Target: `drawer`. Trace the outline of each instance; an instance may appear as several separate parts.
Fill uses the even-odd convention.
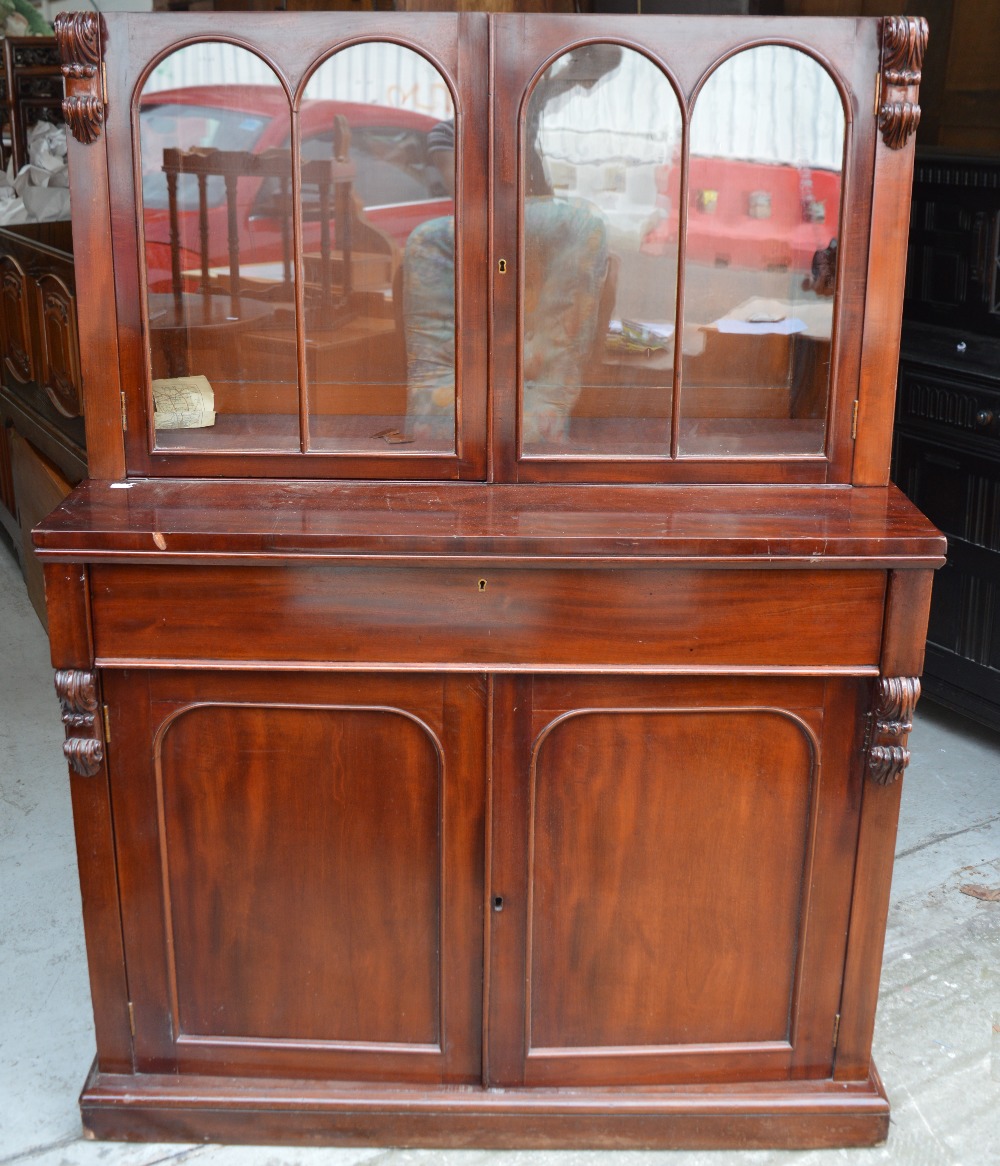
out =
[[[106,664],[174,661],[255,665],[264,662],[362,666],[392,664],[468,668],[616,668],[795,667],[821,670],[866,668],[878,663],[886,572],[877,570],[549,567],[381,566],[323,564],[306,565],[173,567],[95,565],[90,574],[97,662]]]

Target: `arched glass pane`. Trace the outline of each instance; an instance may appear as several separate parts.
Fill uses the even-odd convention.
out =
[[[301,182],[310,448],[345,452],[446,453],[454,451],[456,415],[454,190],[455,186],[455,123],[450,91],[438,71],[418,53],[396,44],[373,42],[351,46],[326,61],[309,80],[301,110]]]
[[[298,396],[294,360],[290,369],[273,353],[276,339],[294,348],[294,262],[290,198],[290,109],[286,95],[271,70],[252,53],[227,43],[205,42],[183,48],[167,57],[151,74],[140,97],[139,122],[150,353],[157,448],[208,450],[295,450],[299,449]],[[274,199],[266,217],[259,215],[259,193],[271,174],[281,172],[286,197]]]
[[[728,59],[713,73],[698,96],[692,117],[686,246],[684,326],[679,453],[716,456],[817,455],[823,453],[828,399],[845,125],[841,99],[827,70],[806,54],[783,46],[757,46]]]
[[[677,206],[671,191],[681,145],[681,116],[675,93],[663,73],[639,52],[612,44],[595,44],[565,53],[542,75],[529,100],[525,119],[524,158],[525,183],[521,450],[528,455],[665,455],[669,453],[677,266],[677,235],[668,231]]]

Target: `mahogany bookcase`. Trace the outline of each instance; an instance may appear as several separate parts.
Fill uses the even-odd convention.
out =
[[[98,1054],[80,1102],[87,1130],[106,1138],[505,1146],[818,1146],[871,1144],[887,1136],[889,1108],[870,1054],[907,732],[919,685],[931,584],[945,541],[887,480],[918,84],[927,30],[921,19],[623,18],[465,14],[296,14],[155,16],[60,16],[90,477],[37,529],[73,795]]]

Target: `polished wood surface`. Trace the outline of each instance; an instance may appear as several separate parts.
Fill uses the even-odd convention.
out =
[[[233,482],[138,480],[118,484],[88,480],[38,527],[35,538],[40,555],[180,563],[189,556],[202,559],[231,554],[262,560],[274,556],[449,556],[450,562],[466,556],[505,560],[525,556],[536,562],[554,558],[707,560],[718,563],[757,560],[759,565],[811,562],[817,565],[915,563],[938,567],[944,559],[944,539],[897,489],[776,488],[757,491],[734,487],[586,487],[423,485],[257,482],[249,490]]]
[[[112,790],[121,836],[118,847],[126,957],[135,1007],[135,1057],[140,1071],[231,1072],[444,1082],[475,1081],[479,1074],[483,896],[484,685],[473,679],[291,676],[116,671],[107,675],[105,691],[112,713]],[[141,711],[133,707],[138,691],[146,701]]]
[[[88,966],[98,1050],[96,1065],[107,1073],[132,1073],[134,1062],[128,1006],[129,998],[123,949],[113,816],[106,768],[94,777],[84,777],[70,769],[70,781],[82,897],[82,911],[88,946]],[[47,564],[44,568],[51,656],[54,668],[90,672],[93,660],[92,629],[86,571],[74,565]]]
[[[863,669],[877,666],[884,572],[856,570],[838,572],[738,570],[581,568],[437,566],[412,569],[338,564],[247,568],[234,573],[231,567],[121,567],[99,563],[90,570],[97,661],[109,665],[146,661],[296,662],[345,667],[363,655],[368,666],[437,664],[446,668],[485,669],[533,666],[666,669],[738,668],[748,670],[776,667]],[[214,601],[211,620],[200,609],[207,599],[222,594],[227,602]],[[254,636],[246,635],[247,611],[254,611]],[[586,639],[578,634],[581,622],[589,629]]]
[[[494,932],[491,958],[519,966],[517,993],[491,992],[491,1082],[498,1085],[643,1084],[829,1075],[845,926],[850,898],[847,886],[820,886],[811,872],[850,863],[858,805],[848,791],[857,777],[844,765],[820,782],[820,760],[838,752],[834,742],[851,726],[859,684],[817,680],[671,680],[538,677],[506,682],[517,686],[516,711],[499,726],[517,745],[504,753],[494,814],[503,831],[494,848],[493,887],[505,897],[503,930]]]
[[[60,16],[72,150],[83,374],[92,476],[38,526],[77,826],[99,1054],[80,1106],[92,1134],[141,1139],[502,1147],[801,1147],[874,1144],[888,1134],[888,1100],[869,1056],[898,802],[933,572],[945,559],[943,538],[877,471],[889,449],[896,291],[903,258],[892,229],[910,156],[924,27],[913,18],[798,22],[453,15],[276,14],[229,25],[202,14],[156,18]],[[230,271],[215,270],[208,178],[195,216],[178,191],[166,244],[143,197],[143,168],[160,147],[192,148],[175,122],[140,130],[142,109],[158,105],[151,71],[186,39],[230,43],[280,80],[273,113],[292,175],[306,139],[313,82],[375,36],[433,68],[444,118],[398,156],[424,176],[454,179],[455,200],[423,199],[374,267],[337,224],[292,198],[277,274],[253,268],[239,213],[225,213]],[[690,145],[720,69],[744,49],[773,72],[799,64],[828,96],[834,142],[807,167],[759,159],[750,196],[731,201],[734,158]],[[600,151],[567,170],[555,138],[629,109],[628,84],[652,70],[666,123],[641,174]],[[190,429],[156,422],[149,376],[211,361],[220,390]],[[257,296],[262,309],[247,332],[224,311],[189,366],[194,300],[219,309]],[[176,292],[177,368],[156,365],[152,303]],[[353,185],[361,166],[342,138],[334,162]],[[414,273],[438,288],[434,305],[413,308]],[[370,199],[350,222],[388,238]],[[178,101],[233,100],[194,83]],[[365,386],[392,384],[399,416]],[[580,210],[576,194],[590,190],[605,211]],[[614,219],[623,193],[643,215]]]
[[[866,1080],[849,1084],[817,1082],[735,1084],[652,1090],[483,1090],[352,1087],[349,1083],[335,1088],[306,1080],[230,1081],[224,1078],[189,1076],[180,1088],[177,1078],[165,1075],[91,1075],[80,1100],[87,1127],[99,1137],[191,1141],[203,1136],[238,1145],[256,1139],[277,1143],[438,1147],[559,1149],[575,1143],[601,1149],[640,1149],[662,1145],[697,1149],[862,1146],[884,1141],[889,1129],[888,1103],[878,1074],[873,1072]]]

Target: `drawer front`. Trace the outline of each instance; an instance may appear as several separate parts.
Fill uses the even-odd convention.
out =
[[[1000,389],[969,378],[939,376],[922,368],[915,368],[903,363],[900,372],[897,418],[900,425],[918,431],[929,432],[958,443],[965,449],[971,439],[973,448],[990,456],[1000,456]]]
[[[235,567],[93,566],[92,597],[97,657],[103,664],[147,661],[301,662],[330,666],[386,663],[467,668],[593,667],[696,669],[714,667],[866,668],[878,663],[886,572],[878,570],[712,570],[693,568],[511,568],[352,566],[315,564]]]

